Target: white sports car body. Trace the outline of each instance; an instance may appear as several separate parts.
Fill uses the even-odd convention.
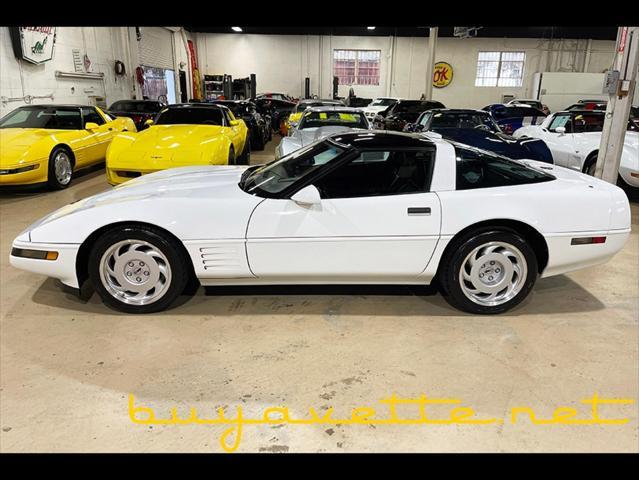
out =
[[[436,277],[447,300],[456,307],[474,313],[501,313],[526,298],[538,276],[546,277],[605,262],[621,249],[630,233],[630,210],[626,194],[618,187],[574,171],[534,161],[514,161],[463,145],[412,134],[371,131],[353,131],[328,137],[268,165],[248,167],[208,166],[177,168],[146,175],[108,191],[68,205],[37,221],[15,239],[10,259],[15,267],[56,278],[76,289],[88,283],[110,307],[141,314],[166,308],[184,291],[187,280],[194,275],[204,285],[309,284],[429,284]]]
[[[541,125],[521,127],[512,134],[517,138],[528,137],[543,139],[551,151],[555,164],[593,175],[596,164],[598,150],[600,145],[605,112],[586,110],[570,110],[556,113],[548,116]],[[629,129],[626,133],[619,171],[620,178],[628,185],[635,188],[639,188],[639,132],[631,129],[636,128],[634,124],[629,122]]]
[[[309,107],[303,114],[298,124],[289,131],[289,136],[283,137],[275,152],[275,158],[278,159],[327,136],[337,133],[342,133],[354,129],[363,129],[367,130],[372,128],[361,109],[336,106]]]

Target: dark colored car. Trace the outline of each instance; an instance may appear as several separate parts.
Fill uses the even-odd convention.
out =
[[[266,143],[272,139],[271,119],[268,114],[261,114],[258,110],[256,103],[246,100],[216,100],[210,103],[223,105],[229,108],[237,119],[242,119],[248,127],[251,144],[251,148],[255,150],[263,150]]]
[[[416,122],[405,127],[405,131],[418,132],[434,132],[449,140],[496,153],[512,159],[530,159],[554,164],[552,154],[543,140],[537,139],[517,139],[502,132],[490,114],[480,110],[454,109],[436,109],[422,113]]]
[[[504,133],[511,134],[519,128],[523,126],[541,124],[547,115],[546,113],[533,107],[526,105],[509,106],[502,104],[492,104],[483,108],[484,111],[488,111]]]
[[[402,131],[407,124],[416,122],[421,113],[428,110],[446,108],[442,103],[436,101],[420,100],[402,100],[392,105],[386,110],[375,117],[374,126],[376,129]]]
[[[281,119],[286,119],[295,108],[296,104],[297,103],[279,99],[262,97],[256,99],[255,102],[258,112],[263,115],[269,115],[271,119],[271,124],[272,130],[279,131]]]
[[[605,111],[607,107],[607,101],[580,101],[566,108],[565,110],[588,110],[601,111]]]
[[[107,113],[117,117],[128,117],[132,119],[135,124],[138,131],[145,129],[148,126],[144,123],[148,120],[152,120],[165,105],[158,101],[152,100],[121,100],[113,103],[109,108]]]

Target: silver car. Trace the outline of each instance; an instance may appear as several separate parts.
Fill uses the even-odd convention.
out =
[[[322,106],[309,108],[304,112],[298,124],[289,131],[289,136],[283,138],[276,149],[275,155],[278,159],[331,134],[357,129],[370,130],[372,126],[362,109],[339,106]]]

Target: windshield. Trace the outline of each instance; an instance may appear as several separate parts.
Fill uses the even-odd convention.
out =
[[[247,177],[243,178],[240,187],[248,193],[260,196],[274,198],[299,180],[313,173],[318,169],[339,157],[345,150],[327,141],[319,141],[292,153],[280,159],[248,172]]]
[[[401,102],[396,105],[394,112],[397,113],[420,113],[426,110],[434,108],[444,108],[444,106],[437,102],[425,102],[418,101],[414,102]]]
[[[397,100],[386,98],[379,98],[381,99],[376,99],[372,101],[369,105],[370,106],[389,106],[397,102]]]
[[[158,102],[145,102],[123,101],[117,101],[111,105],[110,110],[118,112],[137,112],[152,113],[156,113],[160,110],[161,106]]]
[[[159,113],[157,118],[154,123],[156,125],[193,124],[218,125],[223,127],[223,114],[221,110],[217,108],[195,107],[193,108],[172,108],[163,110]]]
[[[500,130],[496,124],[488,114],[474,113],[447,113],[437,112],[432,114],[432,121],[429,128],[433,130],[439,129],[454,128],[482,128],[494,132],[499,132]]]
[[[359,112],[343,112],[329,111],[327,112],[306,112],[303,116],[298,128],[300,129],[321,127],[326,126],[342,126],[352,128],[359,128],[368,129],[368,123],[365,117]]]
[[[67,108],[57,107],[21,107],[8,114],[0,120],[0,128],[29,128],[52,129],[80,130],[82,125],[80,109],[71,107]]]

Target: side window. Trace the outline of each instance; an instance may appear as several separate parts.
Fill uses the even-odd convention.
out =
[[[362,152],[359,156],[326,175],[313,183],[319,190],[322,198],[346,198],[404,194],[429,192],[433,163],[435,154],[434,150],[404,151],[386,151],[370,151]]]
[[[574,116],[573,122],[574,128],[574,133],[595,132],[599,132],[603,130],[604,119],[605,119],[604,115],[597,115],[579,114]]]
[[[456,147],[456,189],[460,190],[518,185],[553,180],[553,176],[531,168],[519,162],[498,157],[480,151]]]
[[[96,123],[97,125],[101,125],[105,123],[105,120],[99,115],[95,109],[88,107],[84,107],[86,108],[82,108],[82,112],[84,124],[85,127],[87,123]]]
[[[425,127],[426,127],[430,120],[432,116],[432,113],[428,112],[430,113],[424,113],[421,118],[419,122],[419,124]]]
[[[572,124],[571,120],[570,115],[556,115],[552,120],[549,126],[549,131],[555,132],[557,127],[563,127],[566,129],[566,133],[572,133]]]

